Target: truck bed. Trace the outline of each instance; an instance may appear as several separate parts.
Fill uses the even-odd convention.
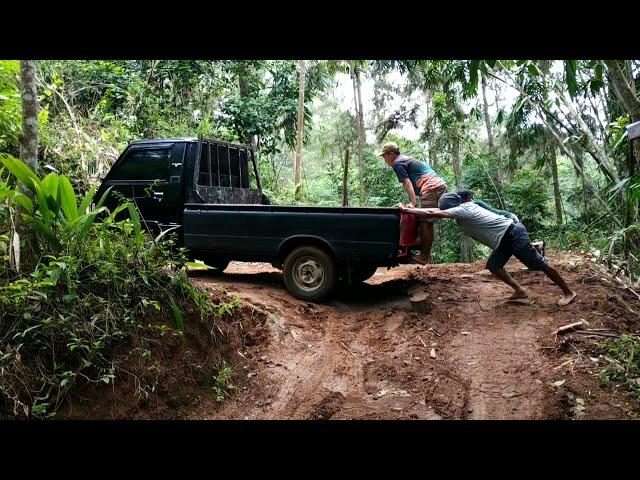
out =
[[[283,252],[297,241],[312,239],[329,249],[338,261],[380,265],[392,265],[398,252],[400,225],[400,214],[395,208],[330,207],[253,205],[227,205],[200,203],[187,203],[184,212],[184,242],[186,247],[194,251],[207,251],[230,259],[262,261],[271,261],[282,257]]]

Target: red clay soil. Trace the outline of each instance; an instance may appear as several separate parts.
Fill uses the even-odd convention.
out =
[[[149,348],[148,355],[141,355],[140,339],[134,339],[123,347],[115,373],[117,378],[109,386],[101,382],[83,384],[72,391],[67,401],[54,418],[59,420],[74,419],[180,419],[205,397],[208,401],[220,366],[239,351],[258,339],[253,336],[261,333],[253,327],[265,319],[249,305],[243,303],[232,314],[215,318],[215,322],[201,320],[198,308],[192,305],[184,312],[184,335],[179,335],[175,328],[168,328],[154,333],[154,329],[145,329],[144,334]],[[210,293],[211,303],[230,302],[230,297],[214,288]],[[172,318],[148,318],[147,322],[152,325],[176,327]]]
[[[181,418],[204,419],[625,419],[638,415],[638,404],[623,386],[603,388],[598,384],[598,372],[605,360],[597,353],[596,344],[605,338],[571,333],[553,335],[557,327],[586,318],[591,330],[639,333],[640,302],[630,292],[606,282],[586,257],[564,254],[549,257],[579,297],[565,308],[556,305],[561,291],[542,273],[529,271],[515,260],[506,267],[531,294],[528,302],[504,301],[512,293],[507,286],[493,279],[484,268],[484,262],[419,266],[407,265],[389,270],[380,268],[365,284],[340,293],[322,305],[293,299],[283,287],[281,272],[265,264],[232,263],[223,275],[196,274],[191,281],[214,290],[220,287],[243,298],[245,305],[258,311],[254,324],[245,333],[247,340],[232,355],[236,392],[223,403],[217,403],[211,389],[201,389],[197,404],[183,412]],[[432,308],[428,314],[413,313],[408,296],[420,292],[428,293]]]

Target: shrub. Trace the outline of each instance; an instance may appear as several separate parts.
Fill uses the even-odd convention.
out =
[[[600,381],[601,385],[606,386],[610,385],[612,381],[622,381],[634,395],[640,404],[640,338],[634,335],[621,335],[620,337],[612,341],[607,342],[603,344],[602,349],[609,364],[600,371]]]
[[[30,237],[35,253],[30,271],[22,269],[0,285],[0,389],[0,403],[15,415],[46,416],[53,414],[72,387],[78,382],[112,382],[120,372],[119,355],[124,347],[134,345],[136,349],[146,352],[153,337],[149,332],[157,319],[174,318],[176,335],[184,331],[183,309],[190,304],[196,307],[203,319],[212,317],[214,306],[208,304],[204,294],[189,284],[181,267],[183,256],[175,254],[171,240],[162,243],[150,242],[142,227],[136,207],[130,203],[122,204],[111,213],[101,206],[102,200],[91,210],[94,188],[79,203],[67,177],[50,174],[41,180],[19,160],[5,156],[4,165],[34,194],[33,201],[16,190],[5,188],[3,205],[7,210],[10,200],[22,216],[22,221],[31,228]],[[126,209],[131,217],[116,222],[116,214]],[[98,214],[104,214],[102,221],[95,221]]]

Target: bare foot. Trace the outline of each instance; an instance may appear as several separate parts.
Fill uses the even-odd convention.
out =
[[[562,298],[558,301],[558,305],[563,306],[565,306],[572,302],[575,299],[576,295],[573,291],[569,294],[564,294]]]
[[[420,255],[414,255],[416,256],[412,256],[412,260],[422,265],[427,265],[429,261]]]
[[[508,296],[508,300],[514,300],[519,299],[528,298],[528,295],[526,291],[522,290],[514,292],[509,298]]]

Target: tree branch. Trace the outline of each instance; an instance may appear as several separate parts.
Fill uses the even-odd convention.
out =
[[[605,60],[604,62],[608,71],[614,91],[623,104],[626,110],[631,114],[633,121],[640,121],[640,101],[633,92],[629,84],[625,78],[625,76],[618,62],[611,60]]]

